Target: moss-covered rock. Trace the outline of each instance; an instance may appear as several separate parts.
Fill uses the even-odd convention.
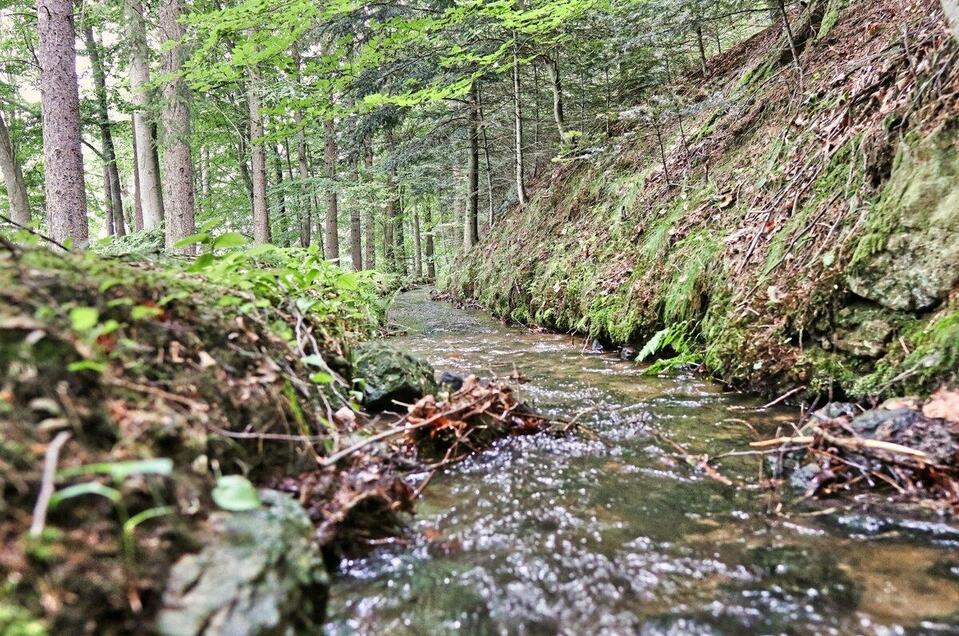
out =
[[[892,176],[872,214],[869,231],[860,244],[856,259],[847,278],[850,289],[856,294],[893,310],[918,311],[929,309],[944,300],[959,280],[959,134],[953,124],[944,126],[916,145],[902,144]]]
[[[429,364],[410,355],[388,344],[380,342],[369,342],[361,345],[355,349],[353,363],[354,378],[362,388],[364,406],[373,407],[388,404],[391,400],[404,401],[414,401],[421,396],[436,392],[436,386],[434,370]]]
[[[217,513],[208,520],[209,540],[201,552],[182,557],[172,570],[157,623],[158,632],[165,636],[263,636],[286,633],[317,633],[323,621],[328,585],[328,578],[318,546],[312,539],[313,526],[300,504],[287,495],[273,491],[260,491],[264,507],[256,510],[234,513]]]

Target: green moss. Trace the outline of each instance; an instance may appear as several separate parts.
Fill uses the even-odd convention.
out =
[[[832,30],[838,22],[841,16],[842,12],[848,4],[848,0],[829,0],[817,36],[818,41],[825,38]]]

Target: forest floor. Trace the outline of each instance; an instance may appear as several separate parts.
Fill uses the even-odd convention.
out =
[[[874,405],[892,395],[929,394],[956,377],[959,361],[959,181],[959,45],[949,36],[938,0],[816,0],[791,17],[799,58],[795,61],[781,26],[772,27],[709,61],[706,75],[695,70],[662,93],[662,108],[640,107],[613,115],[612,135],[587,149],[569,152],[533,190],[530,203],[499,220],[479,249],[466,254],[447,289],[511,321],[583,334],[652,362],[651,373],[682,366],[697,367],[728,385],[796,399],[851,397]]]
[[[403,520],[423,486],[415,480],[502,435],[541,430],[548,423],[515,402],[508,386],[468,378],[455,386],[435,387],[432,369],[386,346],[361,344],[379,332],[384,306],[374,281],[358,279],[301,254],[288,271],[279,251],[256,258],[221,255],[205,274],[179,264],[154,264],[93,255],[64,255],[7,245],[0,252],[0,627],[3,634],[129,634],[273,633],[287,625],[317,630],[324,619],[328,566],[376,541],[402,532]],[[293,281],[292,273],[309,275],[309,281]],[[233,280],[257,281],[245,289]],[[417,402],[406,408],[393,400]]]

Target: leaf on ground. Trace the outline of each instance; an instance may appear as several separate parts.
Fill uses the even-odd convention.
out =
[[[257,509],[261,504],[259,496],[251,482],[241,475],[226,475],[219,478],[211,494],[215,503],[222,509],[235,512]]]

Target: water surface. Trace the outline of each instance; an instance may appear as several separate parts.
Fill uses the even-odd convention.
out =
[[[432,301],[424,289],[399,297],[390,318],[408,331],[394,343],[432,362],[438,370],[503,376],[519,371],[529,378],[522,395],[543,412],[578,419],[596,433],[595,438],[538,436],[510,439],[435,476],[419,504],[409,540],[381,547],[365,558],[344,562],[333,586],[327,634],[652,634],[959,634],[959,530],[939,520],[897,523],[847,499],[836,513],[822,514],[823,505],[796,504],[792,492],[784,499],[755,485],[768,476],[762,460],[754,456],[727,456],[713,463],[729,486],[696,470],[694,456],[742,451],[756,438],[787,429],[798,414],[788,409],[762,410],[757,400],[726,392],[692,374],[663,378],[644,377],[640,367],[611,355],[586,351],[580,339],[505,326],[483,314]]]

